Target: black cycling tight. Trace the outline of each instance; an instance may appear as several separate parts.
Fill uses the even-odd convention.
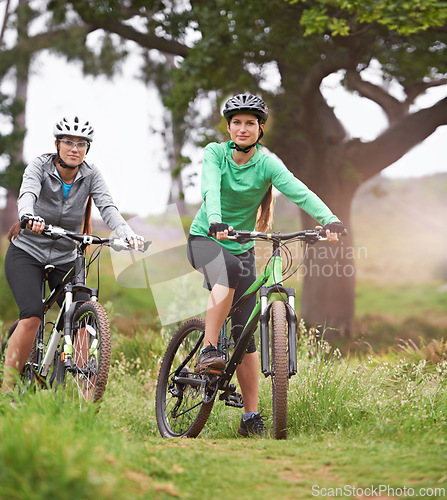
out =
[[[17,247],[13,244],[10,244],[5,257],[5,274],[20,312],[20,319],[35,317],[42,319],[43,314],[42,297],[42,286],[45,264],[43,264],[23,250]],[[73,263],[58,265],[49,275],[49,285],[52,290],[58,284],[73,265]]]
[[[235,289],[233,304],[237,301],[256,279],[256,270],[254,248],[239,255],[232,254],[221,245],[212,239],[202,236],[190,235],[188,239],[187,250],[188,259],[193,267],[204,275],[204,286],[210,290],[216,283]],[[232,316],[232,337],[237,341],[256,303],[256,295],[250,299],[241,311]],[[248,353],[256,352],[256,344],[253,336],[247,348]]]

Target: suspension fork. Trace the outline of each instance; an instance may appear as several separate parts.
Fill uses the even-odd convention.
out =
[[[63,312],[63,308],[61,308],[58,315],[51,332],[47,349],[44,357],[42,360],[43,354],[43,337],[44,321],[41,325],[42,331],[42,352],[40,349],[40,344],[38,350],[38,364],[41,368],[40,367],[39,376],[46,377],[48,373],[54,358],[55,353],[62,335],[62,331],[60,327],[61,319]]]
[[[93,291],[94,299],[96,301],[98,293],[95,291],[89,289],[85,286],[86,276],[85,257],[84,253],[87,243],[85,243],[77,247],[77,255],[75,260],[73,281],[66,284],[65,289],[64,320],[64,335],[63,350],[61,358],[64,363],[65,369],[70,370],[73,366],[73,347],[71,335],[72,331],[72,322],[76,304],[74,300],[75,291],[80,290],[91,292]]]
[[[72,360],[73,352],[73,347],[71,337],[72,318],[74,310],[73,297],[73,285],[70,283],[68,283],[65,288],[64,323],[64,337],[62,357],[62,361],[64,362],[64,366],[69,370],[73,364]]]
[[[288,327],[288,347],[289,377],[296,374],[297,370],[297,359],[296,342],[297,320],[295,309],[295,289],[291,287],[289,288],[284,287],[280,282],[282,267],[281,257],[277,253],[272,260],[272,267],[270,276],[265,286],[261,286],[260,293],[261,312],[260,317],[261,371],[266,377],[271,375],[270,362],[270,350],[269,327],[270,311],[272,302],[269,300],[274,293],[279,294],[279,299],[286,304],[286,315]],[[287,295],[287,301],[284,301],[284,295]]]

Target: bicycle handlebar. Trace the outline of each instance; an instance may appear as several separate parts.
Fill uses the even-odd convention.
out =
[[[250,240],[259,239],[270,241],[282,241],[294,239],[298,241],[303,241],[307,243],[315,243],[318,241],[322,241],[327,240],[325,229],[318,230],[317,228],[313,230],[304,230],[291,233],[283,233],[277,232],[267,233],[263,233],[256,231],[237,230],[229,231],[228,238],[236,241],[240,243],[244,243]],[[346,229],[340,234],[344,237],[347,233]]]
[[[108,244],[114,251],[129,250],[133,250],[133,249],[126,240],[119,238],[102,238],[93,235],[74,233],[66,230],[61,227],[55,226],[51,225],[45,225],[42,235],[50,238],[57,239],[63,237],[67,237],[73,240],[86,245],[97,244]],[[29,219],[25,217],[20,221],[20,227],[23,229],[27,229]],[[145,252],[153,241],[149,240],[144,243],[142,248],[137,251]]]

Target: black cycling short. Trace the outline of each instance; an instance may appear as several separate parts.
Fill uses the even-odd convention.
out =
[[[45,264],[43,264],[26,252],[12,244],[10,244],[5,257],[5,274],[20,312],[20,319],[35,317],[43,318],[42,291],[42,286]],[[58,265],[50,272],[48,282],[51,289],[54,289],[73,265],[73,263]],[[59,304],[61,304],[63,297],[61,296]]]
[[[253,248],[239,255],[232,254],[216,241],[203,236],[189,235],[187,246],[187,257],[192,266],[204,275],[204,286],[211,290],[215,283],[235,289],[233,305],[256,279],[255,253]],[[256,294],[248,302],[241,311],[232,316],[232,334],[235,341],[239,338],[256,304]],[[248,353],[256,352],[255,340],[253,335],[247,348]]]

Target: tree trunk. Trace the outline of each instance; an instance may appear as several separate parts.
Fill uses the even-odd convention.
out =
[[[301,303],[301,315],[305,321],[313,325],[322,325],[325,332],[325,338],[332,337],[334,333],[350,336],[351,330],[351,323],[354,312],[355,290],[355,252],[353,244],[353,236],[350,227],[350,207],[353,197],[347,193],[340,193],[336,205],[337,209],[336,213],[348,229],[348,234],[340,239],[340,243],[334,244],[326,242],[321,242],[309,247],[304,266],[304,276]],[[305,212],[302,217],[304,227],[308,228],[313,227],[314,221]]]
[[[21,58],[16,65],[16,78],[15,99],[21,101],[23,105],[23,111],[15,116],[13,116],[13,133],[20,137],[20,133],[26,130],[26,106],[29,76],[30,55]],[[18,194],[18,187],[14,188],[10,186],[7,192],[5,209],[0,212],[0,226],[1,236],[6,235],[12,225],[17,221],[17,207],[16,203]],[[18,43],[28,40],[28,35],[27,30],[28,26],[22,14],[23,9],[26,7],[26,0],[19,0],[19,8]],[[15,152],[10,155],[10,164],[16,168],[23,163],[24,136],[20,141]]]
[[[183,181],[182,178],[182,159],[181,152],[184,136],[180,120],[171,112],[171,124],[166,128],[172,132],[172,144],[167,148],[173,152],[169,154],[169,166],[171,174],[171,185],[169,197],[169,204],[176,204],[180,215],[184,215],[186,210]]]
[[[6,197],[6,204],[4,209],[0,213],[0,227],[1,231],[0,238],[0,252],[4,252],[3,251],[2,245],[4,240],[3,236],[7,234],[10,228],[17,220],[17,193],[12,190],[8,190]]]

